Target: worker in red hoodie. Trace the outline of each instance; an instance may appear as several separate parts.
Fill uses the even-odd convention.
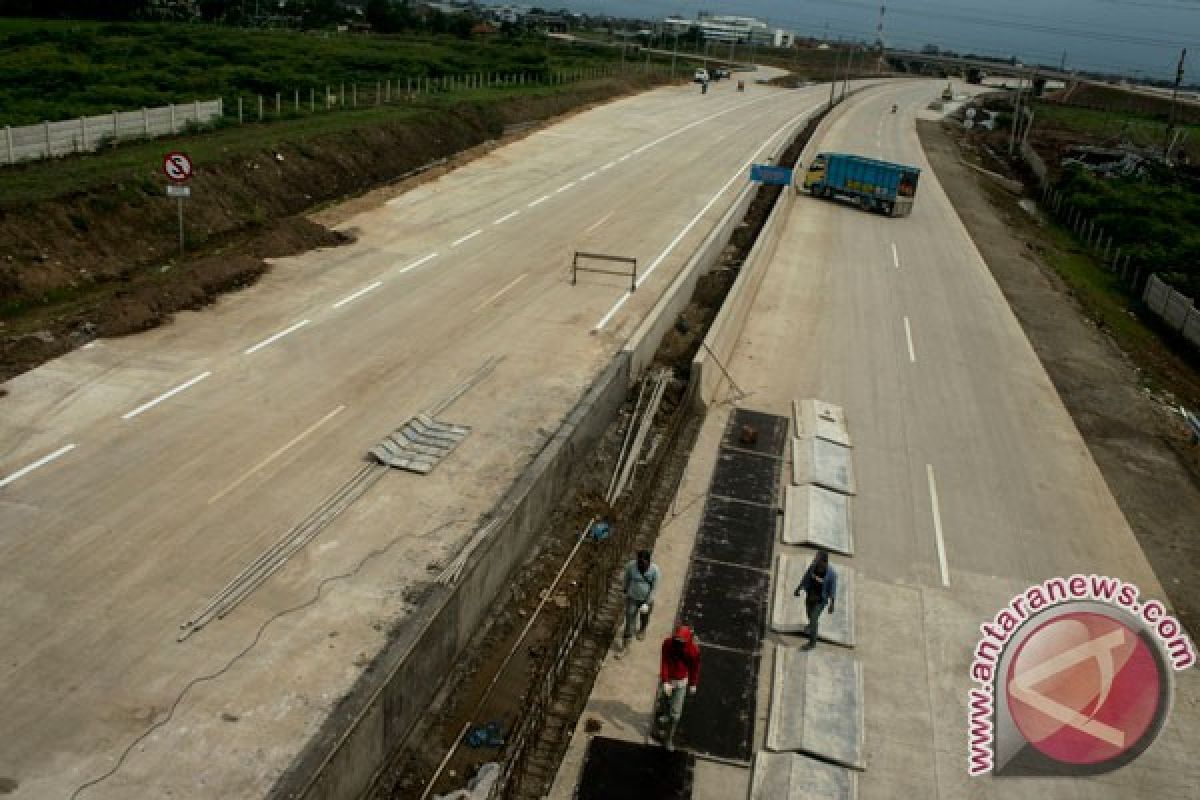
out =
[[[700,669],[700,652],[691,628],[681,624],[672,635],[663,640],[661,651],[660,672],[663,712],[659,720],[665,729],[664,744],[668,751],[673,750],[673,738],[682,715],[686,695],[696,693]]]

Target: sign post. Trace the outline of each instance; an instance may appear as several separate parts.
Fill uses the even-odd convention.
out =
[[[193,176],[193,166],[188,156],[182,152],[174,151],[167,153],[164,157],[162,167],[163,172],[171,183],[167,188],[167,197],[176,197],[178,209],[178,229],[180,257],[184,255],[185,246],[183,210],[184,206],[184,199],[190,196],[190,188],[184,184]]]

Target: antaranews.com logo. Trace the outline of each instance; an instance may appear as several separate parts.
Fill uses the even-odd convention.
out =
[[[1179,623],[1158,600],[1141,601],[1138,587],[1113,577],[1074,575],[1068,578],[1053,578],[1025,590],[980,628],[982,634],[972,660],[971,677],[978,686],[969,690],[968,721],[969,741],[968,772],[974,776],[990,773],[999,776],[1079,776],[1110,772],[1134,760],[1153,742],[1167,719],[1172,697],[1173,673],[1196,663],[1195,648]]]

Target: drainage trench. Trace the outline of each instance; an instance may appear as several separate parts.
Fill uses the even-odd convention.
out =
[[[508,594],[497,599],[495,612],[446,679],[435,700],[376,781],[371,800],[422,800],[463,787],[484,763],[499,763],[500,777],[492,798],[540,798],[548,791],[618,625],[623,604],[619,571],[638,547],[651,547],[668,513],[704,415],[691,400],[690,364],[779,196],[788,187],[760,185],[742,221],[710,271],[699,278],[690,301],[662,339],[652,361],[593,450],[581,456],[589,461],[542,527],[538,549],[513,580]],[[633,463],[626,491],[607,501],[620,456],[643,424],[647,384],[662,375],[665,387]],[[792,167],[820,120],[819,114],[798,134],[777,163]],[[599,542],[586,533],[598,519],[610,523],[610,535]]]

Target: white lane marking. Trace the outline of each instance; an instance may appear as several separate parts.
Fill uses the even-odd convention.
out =
[[[576,185],[576,181],[572,181],[557,189],[555,193],[560,193],[568,190],[572,188]]]
[[[768,148],[770,144],[792,125],[805,116],[812,113],[818,106],[812,106],[796,115],[781,126],[758,148],[754,152],[748,160],[741,165],[725,183],[672,241],[667,247],[648,267],[635,283],[635,287],[640,286],[665,259],[675,247],[711,208],[732,183],[740,177],[744,177],[747,170],[761,152]],[[592,329],[591,333],[597,333],[608,323],[619,308],[628,300],[631,293],[627,291]]]
[[[603,329],[612,318],[632,295],[632,292],[626,290],[620,298],[606,314],[597,323],[590,332],[594,334]]]
[[[14,472],[0,480],[0,487],[6,486],[33,471],[55,460],[70,451],[76,448],[76,444],[72,443],[62,447],[57,450]]]
[[[345,297],[333,304],[332,308],[336,309],[341,307],[380,287],[383,281],[376,281],[371,284]]]
[[[910,320],[906,315],[904,318],[904,324],[908,350],[911,363],[916,363],[915,351],[912,336]]]
[[[615,213],[611,211],[598,221],[585,229],[584,233],[589,233],[600,226],[605,222]]]
[[[347,407],[344,405],[340,405],[264,459],[228,486],[209,499],[207,504],[212,504],[234,490],[253,475],[267,466],[275,459],[315,431]]]
[[[900,264],[897,247],[895,243],[891,243],[891,247],[894,265],[896,269],[900,269]]]
[[[527,207],[531,208],[536,206],[550,199],[551,195],[545,195],[527,204]]]
[[[598,171],[604,171],[612,168],[615,166],[615,162],[611,161],[600,167]]]
[[[476,229],[476,230],[455,240],[451,243],[451,247],[456,247],[474,238],[482,233],[482,229]]]
[[[250,347],[243,351],[243,355],[250,355],[266,347],[284,337],[309,324],[311,320],[305,319],[285,329]]]
[[[478,305],[472,312],[477,313],[499,298],[527,277],[528,273],[524,273],[495,293],[489,298]]]
[[[579,178],[580,181],[584,181],[588,180],[596,175],[598,171],[593,171],[584,175]]]
[[[938,497],[934,472],[932,465],[927,464],[927,473],[938,556],[941,579],[943,587],[950,587],[948,570]]]
[[[439,255],[436,251],[418,260],[399,270],[396,274],[404,274],[426,263]]]
[[[97,346],[98,343],[95,341],[91,341],[84,345],[83,345],[82,349],[91,349]]]
[[[212,371],[207,371],[201,374],[149,401],[122,416],[122,419],[127,420],[137,416],[147,410],[191,387],[210,376]]]
[[[520,212],[519,210],[515,210],[504,216],[496,220],[491,224],[495,225],[499,225],[517,216]]]
[[[623,162],[632,157],[632,153],[626,153],[618,158],[616,162]]]

